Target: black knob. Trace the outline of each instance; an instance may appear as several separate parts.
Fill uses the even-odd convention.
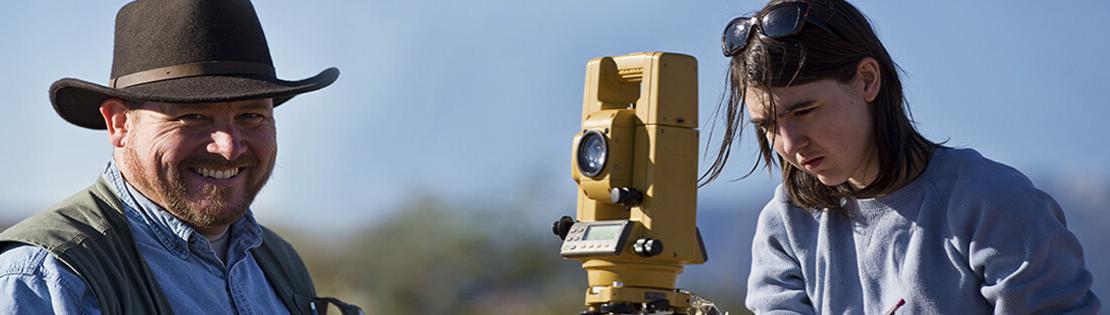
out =
[[[661,311],[671,311],[671,306],[668,300],[664,299],[656,300],[647,303],[646,307],[646,311],[650,312]]]
[[[559,220],[554,222],[552,228],[553,233],[561,239],[565,240],[565,239],[571,228],[574,225],[575,221],[574,219],[568,216],[562,216]]]
[[[634,243],[633,248],[634,253],[640,256],[645,257],[650,257],[658,255],[662,253],[663,249],[663,244],[661,240],[654,239],[650,238],[641,238]]]
[[[639,205],[642,202],[643,194],[634,188],[622,187],[618,188],[613,188],[610,193],[610,198],[612,203],[621,205],[627,207],[631,207]]]
[[[639,309],[638,305],[626,302],[611,302],[603,304],[599,307],[599,311],[603,314],[635,314],[639,313]]]

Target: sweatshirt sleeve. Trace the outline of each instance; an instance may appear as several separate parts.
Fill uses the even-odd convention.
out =
[[[1091,292],[1092,276],[1084,266],[1083,251],[1077,239],[1067,228],[1062,209],[1050,196],[1034,187],[1028,179],[1018,173],[1014,176],[1006,176],[967,191],[973,192],[955,201],[971,206],[972,212],[963,214],[968,221],[962,224],[969,235],[968,258],[971,269],[981,277],[980,292],[987,301],[995,306],[995,314],[1096,314],[1100,306],[1100,300]]]
[[[752,259],[751,270],[748,281],[748,289],[745,303],[747,308],[757,314],[815,314],[814,308],[805,290],[805,283],[800,265],[792,250],[781,213],[780,203],[773,200],[761,211],[752,245]]]

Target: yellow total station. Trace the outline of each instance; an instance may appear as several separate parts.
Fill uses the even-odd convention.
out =
[[[663,313],[686,314],[691,294],[676,288],[677,278],[687,264],[700,264],[706,261],[706,252],[696,225],[697,156],[698,148],[696,59],[689,55],[661,52],[649,52],[591,59],[587,65],[581,129],[574,137],[572,153],[572,177],[578,184],[577,218],[564,217],[553,226],[554,232],[564,239],[560,255],[581,262],[588,275],[584,314],[644,314]]]

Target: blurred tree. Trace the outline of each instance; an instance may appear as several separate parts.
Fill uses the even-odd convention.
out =
[[[302,253],[313,274],[320,293],[340,296],[364,307],[369,314],[575,314],[581,311],[581,297],[585,289],[585,277],[576,263],[563,261],[557,252],[560,241],[549,233],[537,233],[550,228],[531,224],[522,224],[508,218],[511,211],[502,209],[465,209],[440,202],[432,198],[422,198],[396,211],[390,217],[338,244],[305,244],[303,237],[292,236]]]

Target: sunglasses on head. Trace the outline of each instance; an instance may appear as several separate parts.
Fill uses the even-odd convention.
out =
[[[804,23],[808,22],[829,32],[835,34],[824,22],[808,16],[808,4],[803,2],[787,2],[770,7],[751,17],[738,17],[729,22],[722,35],[722,46],[725,57],[732,57],[745,49],[751,36],[753,27],[758,26],[762,35],[774,39],[779,39],[798,34],[802,31]]]

